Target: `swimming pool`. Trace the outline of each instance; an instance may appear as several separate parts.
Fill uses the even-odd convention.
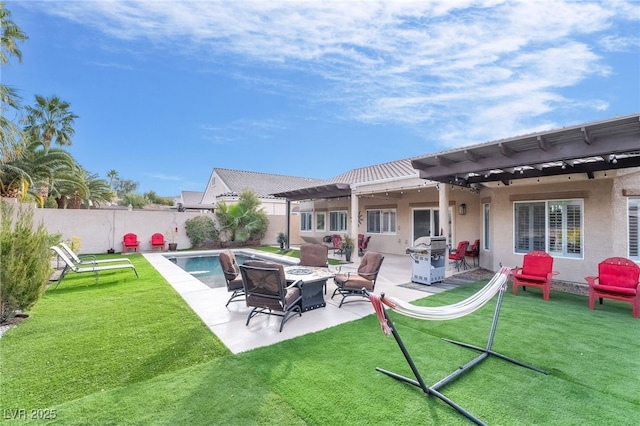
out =
[[[216,252],[215,254],[197,255],[176,255],[168,256],[168,259],[197,279],[212,288],[225,287],[226,283],[219,260],[219,256]],[[261,260],[281,263],[285,263],[267,257],[263,257],[252,254],[240,252],[234,252],[237,260],[238,264],[242,264],[248,260]]]

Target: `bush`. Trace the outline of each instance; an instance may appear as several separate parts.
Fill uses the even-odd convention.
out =
[[[30,309],[41,298],[52,272],[49,247],[60,242],[60,235],[50,235],[41,222],[34,232],[33,219],[33,211],[29,209],[18,209],[16,224],[13,226],[13,207],[2,200],[1,205],[2,222],[0,230],[0,256],[2,260],[0,270],[0,322],[5,322],[15,316],[18,312]]]
[[[210,244],[219,240],[219,232],[212,218],[205,216],[199,216],[185,220],[185,227],[186,233],[191,242],[191,246],[198,248]]]

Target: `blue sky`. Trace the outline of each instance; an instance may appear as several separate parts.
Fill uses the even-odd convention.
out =
[[[213,167],[328,179],[351,169],[519,135],[640,112],[640,2],[483,1],[395,2],[355,1],[226,1],[113,1],[6,1],[14,21],[30,38],[21,45],[23,63],[13,61],[2,69],[2,82],[19,90],[25,105],[34,105],[34,95],[57,96],[71,104],[71,111],[79,116],[70,152],[88,170],[103,177],[113,168],[121,178],[140,182],[139,191],[171,196],[187,191],[204,191]]]

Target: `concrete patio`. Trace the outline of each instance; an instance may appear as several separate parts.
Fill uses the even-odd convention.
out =
[[[336,286],[331,279],[327,281],[326,307],[304,312],[301,317],[292,317],[286,324],[282,331],[278,332],[281,318],[269,315],[259,315],[252,319],[249,325],[245,325],[249,309],[243,301],[231,302],[227,308],[225,305],[230,295],[225,287],[219,288],[211,288],[192,276],[169,260],[161,253],[144,253],[145,257],[175,289],[216,336],[235,354],[259,347],[266,346],[302,335],[315,332],[373,314],[374,310],[368,301],[349,303],[338,308],[340,298],[330,299]],[[385,257],[376,284],[376,293],[384,293],[410,302],[454,287],[470,280],[456,280],[451,278],[457,271],[447,268],[445,281],[430,286],[411,282],[412,269],[411,258],[407,255],[384,254]],[[352,262],[341,266],[343,272],[356,271],[360,260],[359,256],[352,256]],[[243,252],[254,253],[262,257],[270,256],[291,262],[291,258],[250,249],[242,249]],[[479,271],[478,280],[490,275],[485,271]],[[472,271],[468,269],[459,271],[463,273]],[[336,265],[329,268],[336,271]]]

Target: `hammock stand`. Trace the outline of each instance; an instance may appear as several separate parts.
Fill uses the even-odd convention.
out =
[[[496,352],[492,350],[492,346],[504,294],[507,288],[505,280],[498,293],[498,300],[495,309],[492,323],[486,348],[461,342],[443,338],[445,341],[481,352],[478,356],[436,383],[431,386],[426,385],[410,355],[398,333],[394,324],[389,317],[385,309],[381,309],[384,314],[384,318],[413,373],[416,379],[409,378],[387,370],[377,367],[376,370],[397,380],[413,385],[422,389],[425,394],[435,396],[456,410],[466,418],[479,425],[484,425],[486,424],[474,416],[462,407],[440,392],[439,389],[491,356],[499,358],[512,363],[544,374],[549,374],[546,371],[519,361],[505,355]],[[382,293],[379,298],[384,301],[384,293]]]

